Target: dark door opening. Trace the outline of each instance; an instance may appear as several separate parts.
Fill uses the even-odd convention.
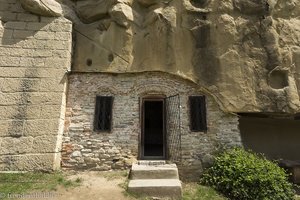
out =
[[[141,157],[144,159],[165,159],[165,134],[164,128],[165,130],[164,119],[164,99],[144,99],[143,102],[142,114],[143,118],[142,129],[142,153]]]

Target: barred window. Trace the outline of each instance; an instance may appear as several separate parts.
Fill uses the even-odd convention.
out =
[[[95,113],[94,120],[94,131],[111,131],[112,112],[113,97],[109,96],[97,96],[96,99]]]
[[[206,109],[206,101],[205,96],[190,96],[189,98],[190,116],[190,130],[193,131],[207,131]]]

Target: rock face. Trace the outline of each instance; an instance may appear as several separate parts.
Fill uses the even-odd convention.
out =
[[[213,95],[223,110],[227,112],[277,112],[296,113],[300,111],[299,95],[300,91],[300,0],[166,0],[162,1],[150,0],[77,0],[73,1],[61,0],[61,4],[66,4],[76,12],[81,21],[80,23],[76,22],[74,28],[76,34],[74,63],[73,70],[80,72],[97,72],[128,73],[150,71],[161,71],[177,75],[197,83],[199,87]],[[25,8],[35,13],[45,14],[43,4],[56,5],[55,0],[21,0]],[[58,5],[54,8],[48,7],[53,12],[59,14]],[[35,8],[34,4],[39,4],[39,12]]]
[[[54,17],[61,16],[63,11],[60,4],[54,0],[20,0],[21,4],[22,5],[24,9],[28,10],[33,13],[36,14],[44,16],[52,16]]]
[[[219,147],[243,146],[269,154],[271,158],[277,159],[281,158],[298,159],[296,152],[299,148],[296,136],[300,111],[300,6],[300,0],[34,0],[0,1],[0,111],[0,144],[0,170],[50,170],[59,168],[100,170],[121,169],[127,168],[143,155],[141,134],[144,128],[140,120],[143,114],[142,101],[146,95],[159,95],[159,98],[168,97],[164,101],[167,119],[161,121],[166,127],[164,148],[169,150],[167,159],[178,163],[179,173],[188,180],[198,178],[204,168],[213,162],[213,152]],[[115,98],[112,111],[112,131],[100,133],[94,127],[95,117],[96,95],[111,96]],[[207,130],[202,131],[191,130],[191,111],[190,96],[206,96]],[[255,116],[275,116],[276,119],[262,120],[246,118],[250,115]],[[68,74],[69,70],[76,72],[90,72]],[[262,129],[267,140],[261,137]],[[177,120],[177,127],[170,127]],[[281,124],[277,131],[275,124]],[[266,121],[269,129],[264,128]]]

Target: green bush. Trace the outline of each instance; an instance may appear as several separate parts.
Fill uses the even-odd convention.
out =
[[[215,158],[214,164],[204,173],[201,179],[202,184],[209,185],[227,197],[233,200],[289,200],[294,199],[294,194],[293,185],[288,180],[288,174],[276,164],[268,160],[263,156],[239,148],[235,148],[224,152]]]

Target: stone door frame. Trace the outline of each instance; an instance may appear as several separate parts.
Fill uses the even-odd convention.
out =
[[[153,95],[149,96],[144,96],[140,98],[140,131],[141,129],[139,140],[139,159],[144,160],[166,160],[167,158],[167,141],[166,132],[167,134],[166,127],[166,105],[165,98],[167,98],[163,95]],[[144,141],[145,135],[144,137],[145,131],[144,124],[145,112],[144,103],[147,101],[161,101],[163,104],[163,156],[145,156],[144,153]]]

